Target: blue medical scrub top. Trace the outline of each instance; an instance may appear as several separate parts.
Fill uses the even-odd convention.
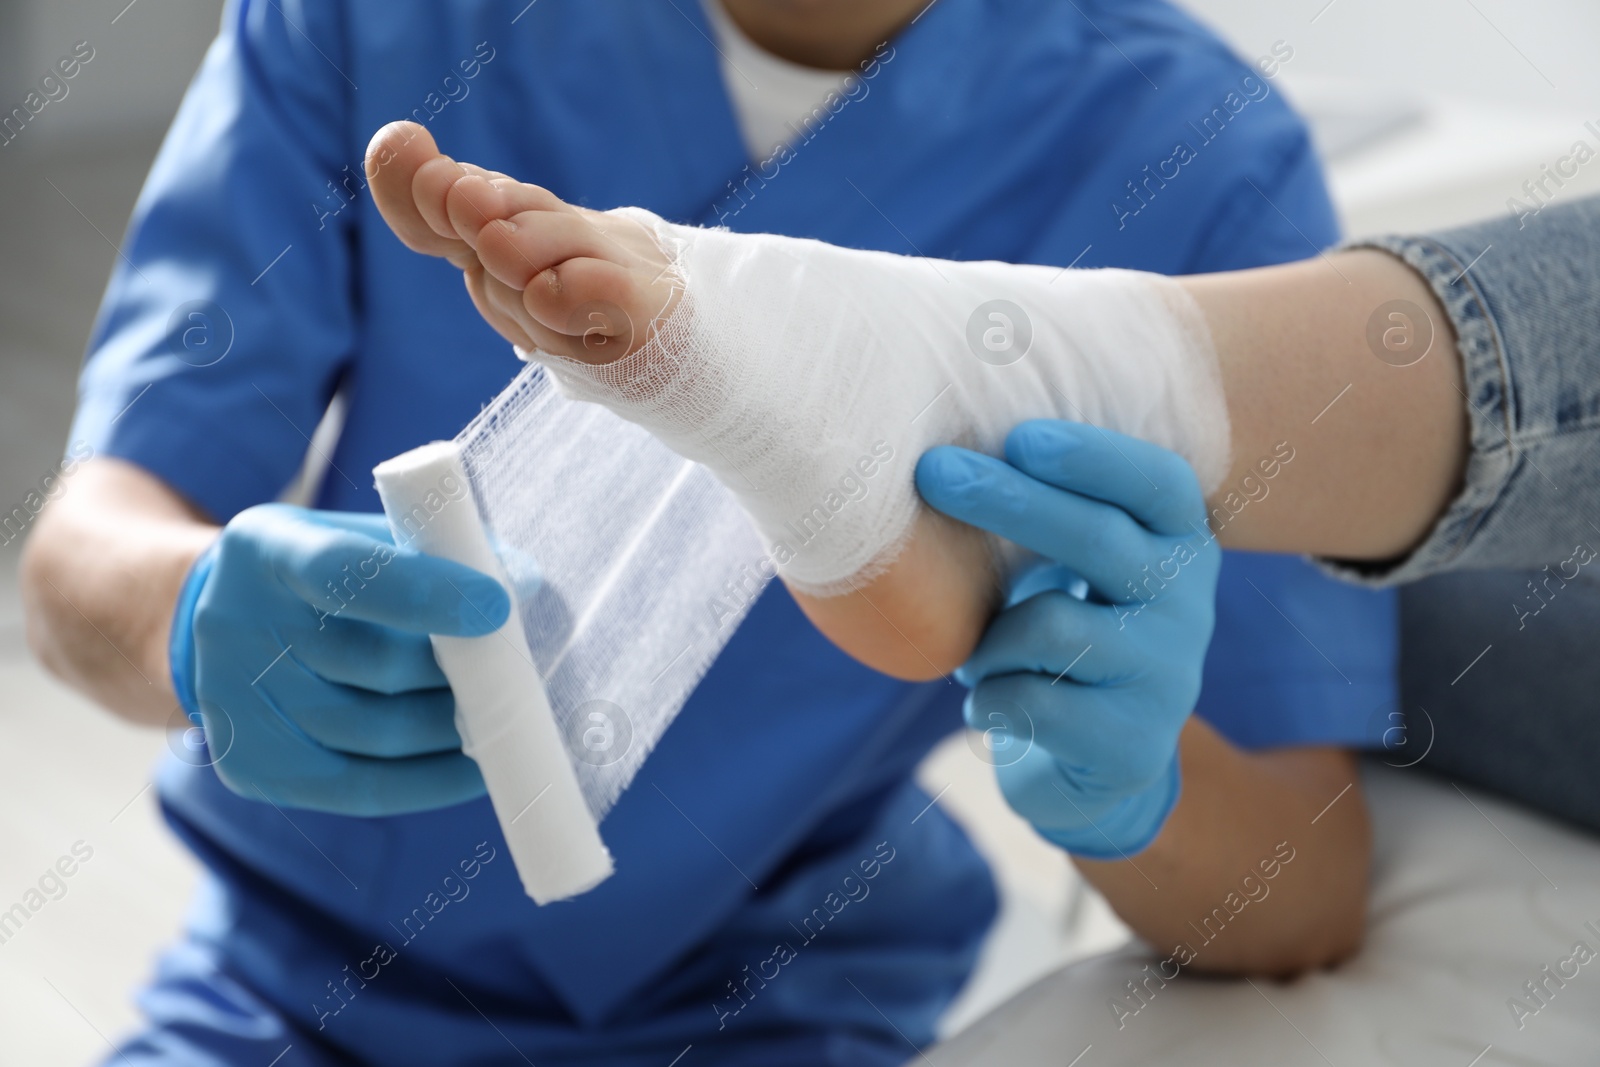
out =
[[[455,269],[402,248],[362,190],[362,150],[374,129],[401,116],[425,121],[447,153],[539,183],[588,207],[640,204],[670,218],[943,257],[1199,272],[1303,258],[1335,237],[1335,222],[1304,130],[1273,88],[1189,19],[1156,0],[940,0],[882,52],[864,93],[821,123],[780,170],[748,168],[703,14],[692,0],[560,0],[415,4],[234,0],[147,181],[91,340],[73,439],[152,471],[219,521],[281,494],[336,389],[350,401],[319,506],[377,511],[370,467],[416,444],[453,435],[518,369],[509,349],[474,313]],[[123,1050],[163,1062],[256,1062],[293,1046],[280,1063],[466,1064],[529,1061],[664,1065],[691,1043],[694,1063],[898,1063],[932,1039],[935,1019],[964,982],[997,905],[989,873],[964,837],[909,780],[916,761],[958,724],[958,686],[893,682],[850,661],[815,634],[780,587],[762,598],[603,826],[618,873],[589,895],[541,910],[523,896],[487,800],[406,817],[360,819],[278,809],[231,794],[209,768],[170,762],[158,782],[167,818],[213,874],[144,1004],[152,1029]],[[1393,601],[1333,585],[1295,559],[1230,557],[1202,712],[1230,736],[1250,745],[1366,742],[1372,708],[1393,695]],[[833,909],[862,863],[877,863],[868,896]]]

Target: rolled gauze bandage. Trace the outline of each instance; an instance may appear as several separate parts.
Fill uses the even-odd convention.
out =
[[[527,894],[540,905],[583,893],[610,876],[614,866],[584,797],[539,674],[531,660],[519,610],[514,606],[505,624],[493,634],[470,638],[431,636],[436,658],[454,693],[456,725],[466,754],[478,763],[506,841]],[[495,577],[511,592],[511,585],[485,533],[457,444],[437,441],[388,460],[373,469],[377,488],[397,544],[458,562]]]

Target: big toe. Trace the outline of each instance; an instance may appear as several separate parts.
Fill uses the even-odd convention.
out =
[[[400,120],[381,127],[369,142],[365,164],[367,178],[375,203],[386,222],[404,244],[415,251],[434,256],[459,257],[464,248],[460,240],[436,229],[421,209],[414,188],[419,178],[437,170],[447,158],[442,155],[430,133],[418,123]]]

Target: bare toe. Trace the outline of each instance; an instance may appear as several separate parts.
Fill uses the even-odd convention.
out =
[[[414,197],[413,186],[420,170],[441,156],[431,134],[419,124],[403,121],[387,124],[373,136],[367,150],[366,173],[375,203],[386,222],[406,247],[425,254],[444,257],[458,256],[464,247],[459,238],[441,235],[429,223]]]
[[[416,170],[412,184],[412,197],[420,214],[434,234],[456,245],[465,244],[450,222],[446,205],[451,186],[467,173],[462,164],[442,154],[426,161]]]
[[[489,272],[508,285],[520,290],[545,269],[568,260],[581,257],[630,262],[634,259],[585,218],[574,213],[556,213],[541,211],[525,211],[485,226],[477,235],[477,248],[480,260]]]
[[[644,343],[659,310],[648,303],[651,297],[634,271],[607,260],[582,257],[567,260],[536,275],[520,293],[525,317],[559,334],[562,347],[558,353],[589,364],[608,364],[631,353]]]
[[[527,350],[539,347],[542,343],[525,328],[524,321],[528,316],[518,307],[516,313],[508,313],[505,309],[508,303],[515,304],[515,300],[507,301],[505,295],[496,291],[505,287],[487,274],[480,265],[472,264],[463,273],[466,288],[479,314],[506,340]]]
[[[573,215],[574,211],[556,196],[543,188],[499,176],[470,173],[458,178],[449,190],[446,208],[455,235],[476,248],[479,232],[491,221],[506,219],[526,211],[546,211],[554,214]]]

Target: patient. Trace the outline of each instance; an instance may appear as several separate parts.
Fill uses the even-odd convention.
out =
[[[596,212],[564,203],[546,190],[442,156],[424,128],[404,121],[380,129],[368,148],[367,168],[376,203],[404,244],[462,267],[473,303],[502,336],[547,365],[568,394],[605,404],[712,469],[740,498],[775,551],[780,574],[817,628],[857,660],[910,680],[946,675],[966,660],[998,604],[1001,575],[1012,563],[1000,543],[918,505],[910,465],[928,446],[958,444],[1016,459],[1006,433],[1025,419],[1056,415],[1144,438],[1178,451],[1194,469],[1218,534],[1229,547],[1308,551],[1381,560],[1405,550],[1454,483],[1462,420],[1458,404],[1416,403],[1456,387],[1458,371],[1446,357],[1424,362],[1396,381],[1395,368],[1372,358],[1285,360],[1282,352],[1311,348],[1325,336],[1361,335],[1370,309],[1395,296],[1438,310],[1424,282],[1392,257],[1372,250],[1343,253],[1334,269],[1349,283],[1330,295],[1320,261],[1174,281],[1146,273],[928,261],[794,240],[671,226],[643,211]],[[788,559],[781,546],[792,519],[868,443],[900,454],[886,490]],[[1293,501],[1242,515],[1236,502],[1260,481],[1259,465],[1286,446],[1309,458],[1296,472],[1332,463],[1364,471],[1360,485],[1325,494],[1311,477],[1278,485]],[[1301,430],[1335,394],[1365,416],[1398,420],[1422,445],[1409,455],[1434,486],[1411,493],[1383,438],[1334,419],[1311,435]],[[984,345],[999,331],[1028,330],[1033,350],[987,356],[974,340],[973,320]],[[1004,294],[1030,308],[983,320],[968,305]],[[1175,473],[1160,486],[1141,470],[1154,493],[1179,491],[1192,474]],[[1271,309],[1295,306],[1308,310],[1267,321]],[[1111,597],[1132,603],[1138,592],[1118,588]]]
[[[705,274],[704,232],[668,226],[645,212],[593,212],[564,203],[546,191],[442,156],[425,129],[401,122],[378,131],[366,167],[379,211],[406,245],[459,266],[478,311],[508,340],[546,365],[567,393],[607,404],[719,473],[772,541],[781,538],[772,493],[832,469],[827,449],[858,426],[828,424],[838,413],[796,393],[816,379],[846,378],[853,362],[900,358],[936,365],[958,388],[927,434],[905,448],[904,490],[913,510],[903,531],[880,526],[827,547],[832,558],[775,555],[786,583],[818,628],[850,654],[885,672],[918,679],[955,671],[972,689],[967,722],[1010,743],[1019,724],[994,707],[1023,709],[1031,732],[1015,762],[996,761],[1005,797],[1047,839],[1067,850],[1127,921],[1156,946],[1192,943],[1191,915],[1243,907],[1268,871],[1305,854],[1274,907],[1254,913],[1248,942],[1237,936],[1200,954],[1203,970],[1285,973],[1342,959],[1359,943],[1368,859],[1368,828],[1355,783],[1352,755],[1332,745],[1244,751],[1189,713],[1196,707],[1222,554],[1207,527],[1202,485],[1225,501],[1231,473],[1222,379],[1199,304],[1174,282],[1144,274],[929,262],[762,236],[713,235],[722,275]],[[1056,523],[1073,527],[1073,562],[1096,602],[1076,599],[1071,578],[1034,570],[1012,585],[1017,553],[917,503],[910,466],[927,444],[974,445],[1074,479],[1082,506]],[[1083,322],[1031,324],[1038,353],[1031,361],[986,360],[957,333],[954,356],[928,348],[943,339],[882,302],[861,297],[883,275],[918,315],[945,327],[937,302],[1024,292],[1037,309],[1050,294],[1084,301]],[[928,400],[919,393],[890,415],[863,403],[852,414],[900,445]],[[857,319],[835,336],[836,352],[816,346],[817,320],[858,315],[857,301],[903,334]],[[1240,477],[1272,479],[1294,450],[1269,447],[1249,461]],[[764,300],[784,306],[783,339],[752,327]],[[1061,414],[1065,412],[1113,429],[1030,422],[1006,434],[1020,417]],[[1355,689],[1316,698],[1309,718],[1355,698]],[[923,465],[965,463],[956,450],[935,450]],[[963,423],[956,402],[997,407]],[[784,269],[820,259],[826,269],[783,276]],[[1295,851],[1306,827],[1315,826],[1316,849]],[[1010,604],[978,645],[1009,584]],[[825,293],[821,306],[804,307],[807,286]],[[1119,431],[1163,440],[1179,457]],[[1047,537],[1027,546],[1061,560]],[[1128,492],[1127,464],[1147,479]],[[1163,347],[1154,353],[1119,347],[1144,341]]]

